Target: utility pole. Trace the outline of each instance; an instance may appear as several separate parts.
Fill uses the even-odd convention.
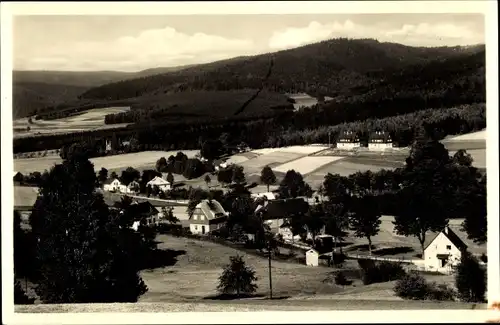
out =
[[[330,137],[330,132],[328,132],[328,147],[330,147],[330,142],[331,144]]]
[[[269,233],[268,248],[268,258],[269,276],[269,280],[270,296],[271,301],[272,299],[272,283],[271,266],[271,237]]]

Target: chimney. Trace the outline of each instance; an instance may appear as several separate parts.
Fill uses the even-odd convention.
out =
[[[447,236],[448,232],[449,227],[447,226],[445,226],[444,231],[444,232]]]

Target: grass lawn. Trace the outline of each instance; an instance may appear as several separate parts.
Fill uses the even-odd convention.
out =
[[[216,287],[223,268],[229,261],[229,257],[238,254],[243,255],[247,264],[255,269],[258,277],[258,288],[256,294],[267,295],[269,290],[268,271],[268,259],[259,256],[249,255],[235,249],[210,242],[200,241],[184,238],[178,238],[167,235],[158,235],[159,248],[167,249],[183,253],[178,256],[174,265],[140,272],[149,288],[148,292],[140,298],[140,302],[178,301],[199,300],[216,294]],[[273,296],[292,296],[322,294],[333,294],[344,290],[336,285],[323,282],[334,269],[323,267],[308,267],[294,262],[278,261],[272,261]]]

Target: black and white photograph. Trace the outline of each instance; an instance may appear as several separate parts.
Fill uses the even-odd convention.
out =
[[[234,312],[323,312],[352,311],[400,311],[398,321],[425,320],[433,309],[452,320],[486,320],[498,295],[498,54],[496,1],[435,1],[443,8],[432,10],[432,1],[413,6],[398,1],[378,2],[389,9],[386,13],[370,1],[345,3],[324,0],[325,11],[304,2],[208,3],[80,4],[61,3],[61,10],[52,12],[43,5],[2,4],[2,229],[2,269],[4,310],[8,307],[12,323],[22,316],[28,322],[44,322],[39,313],[60,317],[55,322],[77,322],[67,313],[182,313],[219,312],[196,319],[179,317],[172,322],[222,322]],[[270,322],[264,314],[241,314],[231,322]],[[300,320],[315,323],[314,313],[306,313]],[[284,313],[286,321],[298,321]]]

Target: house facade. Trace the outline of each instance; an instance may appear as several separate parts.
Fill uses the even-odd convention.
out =
[[[161,190],[165,192],[171,190],[172,186],[171,186],[170,182],[169,182],[161,177],[157,176],[154,178],[145,185],[153,187],[156,186]]]
[[[189,219],[189,228],[192,234],[199,234],[203,235],[220,228],[222,226],[228,215],[228,214],[219,202],[215,200],[203,200],[197,204],[192,214]]]
[[[452,273],[454,268],[460,261],[463,252],[467,251],[467,245],[447,226],[430,242],[424,250],[424,261],[425,269],[429,271],[435,271],[448,274]]]
[[[280,233],[286,235],[288,234],[286,220],[302,215],[309,211],[309,206],[305,200],[301,198],[294,198],[292,199],[288,199],[266,200],[263,204],[258,206],[255,213],[260,216],[265,223],[268,224],[271,230],[276,233]]]
[[[344,132],[343,132],[339,137],[337,141],[337,148],[342,149],[349,149],[358,148],[361,146],[359,137],[358,136],[356,132],[349,130]]]
[[[132,226],[134,229],[138,227],[139,223],[148,226],[157,226],[160,222],[159,210],[154,207],[150,202],[146,201],[139,203],[135,202],[130,205],[127,210],[127,213],[130,213],[134,217],[134,222]]]
[[[368,148],[371,150],[381,150],[388,149],[393,147],[393,144],[392,139],[389,133],[385,131],[375,131],[370,135],[368,143]]]
[[[127,185],[126,188],[126,193],[131,194],[135,194],[139,193],[140,189],[140,185],[137,181],[133,181]]]
[[[127,191],[127,186],[123,184],[116,178],[114,179],[109,179],[105,181],[103,186],[103,190],[113,192],[119,192],[126,193]]]

